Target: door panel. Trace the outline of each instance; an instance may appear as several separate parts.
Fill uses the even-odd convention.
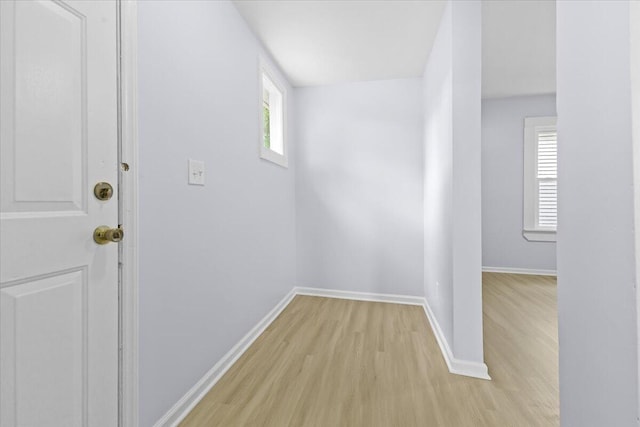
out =
[[[2,353],[3,371],[13,373],[7,381],[3,378],[2,389],[3,399],[10,399],[15,404],[5,407],[8,425],[17,425],[17,419],[21,425],[40,426],[55,424],[73,426],[86,425],[87,407],[83,397],[86,390],[87,297],[86,270],[60,273],[46,278],[30,280],[0,289],[2,295],[0,319],[3,339]]]
[[[97,245],[93,240],[93,230],[99,225],[118,226],[118,200],[100,201],[93,196],[93,184],[102,181],[111,182],[117,195],[117,6],[115,1],[0,0],[0,299],[0,427],[27,426],[117,426],[118,365],[118,244]]]
[[[85,18],[77,11],[64,3],[27,1],[18,3],[14,13],[14,59],[13,76],[6,76],[13,80],[15,91],[14,99],[15,105],[13,133],[13,184],[14,196],[12,201],[7,182],[2,189],[7,198],[3,211],[21,211],[86,210],[86,179],[84,170],[86,147],[86,25]],[[2,155],[5,162],[9,162],[10,157]],[[49,178],[45,181],[41,180],[42,175]]]

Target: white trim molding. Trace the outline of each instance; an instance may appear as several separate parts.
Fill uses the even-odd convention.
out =
[[[486,364],[482,362],[469,361],[455,358],[451,350],[447,340],[436,318],[427,301],[423,298],[424,302],[423,307],[427,318],[430,324],[450,373],[482,379],[491,380],[488,372],[488,368]]]
[[[118,185],[119,221],[125,231],[125,238],[119,246],[120,271],[119,276],[119,343],[120,347],[119,358],[119,427],[138,427],[138,251],[138,173],[137,88],[137,2],[132,0],[118,0],[119,92],[119,170]]]
[[[289,304],[296,295],[296,288],[294,288],[227,353],[161,418],[154,425],[154,427],[172,427],[177,426],[244,353]]]
[[[491,379],[488,373],[488,368],[485,363],[456,359],[451,351],[447,341],[438,323],[429,306],[427,301],[424,297],[374,293],[370,293],[325,289],[317,288],[299,287],[295,289],[297,295],[305,295],[366,301],[390,303],[413,305],[422,306],[435,336],[446,364],[450,373],[466,376],[489,380]]]
[[[391,303],[420,306],[424,309],[426,316],[435,335],[444,359],[450,373],[482,379],[490,380],[486,364],[458,359],[454,357],[446,340],[425,298],[417,296],[358,292],[306,287],[294,287],[269,313],[226,354],[162,417],[155,423],[153,427],[176,427],[211,389],[288,305],[298,295],[334,298],[373,302]]]
[[[355,300],[362,301],[381,302],[412,305],[423,305],[424,297],[374,293],[357,292],[305,287],[296,287],[295,290],[297,295],[303,295]]]
[[[551,276],[557,276],[557,270],[535,269],[516,268],[506,267],[497,267],[483,266],[482,269],[483,272],[501,273],[518,274],[530,275]]]

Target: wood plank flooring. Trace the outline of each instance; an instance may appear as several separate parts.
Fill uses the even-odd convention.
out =
[[[483,277],[484,306],[485,356],[493,381],[486,381],[449,374],[422,307],[303,296],[297,296],[281,314],[183,421],[182,427],[201,426],[364,426],[558,426],[556,279],[548,277],[485,273]]]

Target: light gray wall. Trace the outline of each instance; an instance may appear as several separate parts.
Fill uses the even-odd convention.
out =
[[[509,268],[535,270],[556,270],[556,242],[529,242],[522,236],[523,224],[523,173],[524,121],[525,117],[556,116],[555,95],[541,95],[483,100],[482,105],[482,264],[486,267]]]
[[[456,1],[448,3],[424,75],[424,251],[424,293],[456,359],[483,363],[481,273],[481,83],[481,6],[479,2]]]
[[[354,291],[411,295],[422,295],[422,214],[421,79],[366,82],[296,89],[297,127],[296,143],[298,285]]]
[[[453,315],[454,333],[453,351],[456,358],[468,361],[484,363],[483,350],[481,252],[481,89],[481,26],[482,20],[481,1],[451,1],[452,8],[453,92],[453,187],[453,261],[454,305]]]
[[[635,230],[640,230],[640,2],[632,2],[630,16],[631,30],[631,71],[632,101],[633,133],[635,185]],[[640,233],[636,233],[635,239],[636,257],[636,311],[640,306],[640,294],[638,291],[638,284],[640,284],[640,271],[637,270],[640,265],[640,251],[636,249],[640,247]],[[638,387],[638,407],[640,413],[640,381]],[[638,342],[636,343],[640,349],[640,337]],[[640,325],[638,332],[640,336]],[[637,311],[636,316],[640,315]]]
[[[559,220],[557,249],[560,370],[560,413],[562,426],[638,426],[638,376],[634,232],[634,202],[630,68],[630,2],[557,2],[557,92],[559,147]]]
[[[631,27],[631,64],[632,104],[633,130],[634,162],[635,221],[635,230],[640,230],[640,2],[633,2],[631,5],[631,13],[630,17]],[[640,294],[638,291],[638,284],[640,284],[640,271],[637,270],[640,265],[640,251],[636,250],[635,258],[636,264],[636,311],[640,305]],[[640,233],[636,232],[635,241],[635,247],[640,249]],[[640,381],[638,387],[638,407],[640,413]],[[640,339],[639,337],[638,348],[640,353]],[[637,311],[636,316],[640,315]],[[638,333],[640,334],[640,325]]]
[[[140,426],[151,426],[295,286],[295,240],[294,165],[286,169],[258,158],[259,131],[258,56],[261,48],[230,2],[144,1],[138,3],[139,24],[140,204]],[[187,186],[187,158],[206,161],[206,187]],[[291,105],[290,124],[294,121],[295,108]]]

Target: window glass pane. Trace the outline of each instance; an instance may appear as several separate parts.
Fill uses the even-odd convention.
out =
[[[284,156],[284,101],[282,92],[277,87],[269,78],[266,74],[263,74],[263,118],[264,136],[263,134],[264,147]]]
[[[260,157],[264,159],[284,167],[288,167],[287,151],[285,138],[286,134],[285,114],[286,86],[279,86],[276,80],[271,78],[278,74],[272,74],[262,61],[260,61],[259,73],[261,85],[261,90],[260,97],[261,101],[258,112],[259,124],[262,129],[259,136]]]
[[[271,126],[270,119],[269,92],[265,90],[263,93],[263,143],[265,148],[270,148],[270,130]]]

